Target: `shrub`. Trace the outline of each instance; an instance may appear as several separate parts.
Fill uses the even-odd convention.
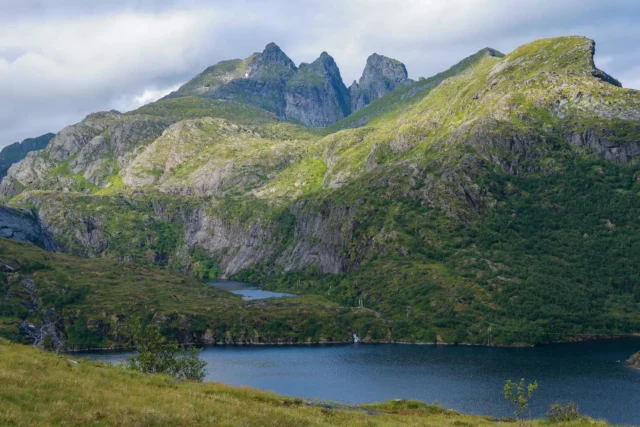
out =
[[[187,350],[181,348],[176,341],[169,341],[161,335],[159,327],[155,325],[148,325],[144,327],[139,323],[135,327],[134,340],[137,347],[137,354],[127,359],[125,366],[130,369],[146,373],[158,373],[167,374],[177,378],[200,381],[204,380],[206,363],[198,357],[200,350],[192,347]]]
[[[554,423],[563,422],[567,422],[579,419],[582,417],[579,412],[576,403],[570,402],[565,406],[559,403],[555,403],[551,405],[549,410],[547,413],[547,417],[549,421]]]

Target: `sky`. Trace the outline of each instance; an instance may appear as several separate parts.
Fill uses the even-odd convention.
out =
[[[525,43],[539,38],[577,34],[596,39],[596,65],[621,81],[625,87],[640,89],[640,0],[320,0],[316,1],[294,0],[108,0],[0,0],[0,147],[76,123],[91,112],[115,109],[124,112],[155,100],[179,86],[209,66],[221,60],[246,57],[274,41],[297,63],[313,61],[324,50],[336,59],[346,85],[359,78],[368,56],[375,52],[404,62],[412,78],[427,77],[446,69],[461,59],[485,47],[491,47],[506,53]]]

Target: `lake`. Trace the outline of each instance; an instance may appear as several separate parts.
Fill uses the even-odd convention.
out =
[[[206,379],[236,385],[245,385],[288,395],[348,403],[361,403],[398,399],[418,399],[429,403],[437,401],[443,406],[465,413],[498,416],[512,416],[512,411],[503,397],[503,386],[506,379],[518,380],[522,377],[540,383],[532,401],[533,416],[543,416],[551,402],[575,401],[582,413],[614,423],[627,424],[640,424],[640,372],[627,366],[623,361],[640,349],[640,337],[610,340],[548,345],[528,348],[500,348],[457,346],[371,344],[292,346],[213,346],[204,348],[201,357],[208,362]],[[77,355],[115,363],[127,357],[132,352],[92,352]]]
[[[293,297],[297,295],[287,293],[275,292],[262,290],[242,282],[232,281],[213,281],[207,283],[210,285],[222,289],[241,296],[243,299],[248,301],[253,300],[276,298]]]

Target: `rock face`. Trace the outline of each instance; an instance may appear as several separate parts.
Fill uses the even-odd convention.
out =
[[[409,84],[413,81],[409,79],[405,65],[394,59],[374,53],[367,60],[362,76],[358,82],[353,82],[349,89],[351,100],[351,110],[354,112],[364,107],[370,103],[399,87]]]
[[[341,78],[340,72],[333,58],[324,51],[312,64],[301,64],[299,70],[293,78],[288,82],[285,94],[286,107],[285,112],[285,117],[297,120],[312,127],[320,127],[329,125],[345,117],[350,114],[350,104],[349,93]]]
[[[55,135],[52,133],[48,133],[38,137],[25,139],[24,141],[14,143],[3,148],[0,152],[0,181],[6,174],[11,165],[18,162],[26,157],[30,152],[44,149]]]
[[[30,210],[13,208],[6,206],[0,205],[0,237],[12,239],[24,243],[31,243],[47,250],[53,251],[57,251],[57,246],[52,237],[44,227],[36,216]]]
[[[585,130],[585,131],[572,134],[568,138],[571,143],[579,147],[589,149],[610,161],[618,163],[627,163],[640,155],[640,141],[630,142],[619,142],[611,140],[607,135],[600,135],[592,130]]]
[[[80,123],[66,127],[51,140],[44,150],[34,151],[27,154],[25,159],[12,165],[0,185],[0,196],[8,199],[19,193],[26,186],[40,186],[62,190],[76,189],[83,184],[77,180],[78,176],[93,185],[102,186],[109,184],[107,178],[117,169],[126,167],[133,159],[138,149],[157,138],[171,123],[169,119],[132,115],[125,115],[115,111],[92,113]],[[67,161],[69,173],[77,174],[77,178],[71,178],[62,173],[57,176],[50,174],[51,169]]]

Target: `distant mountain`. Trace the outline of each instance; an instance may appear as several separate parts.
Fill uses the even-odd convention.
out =
[[[324,127],[346,117],[396,88],[410,83],[405,66],[399,61],[376,54],[370,56],[359,83],[355,83],[349,90],[345,86],[335,60],[325,51],[311,64],[302,63],[299,67],[274,43],[269,43],[261,53],[256,53],[247,58],[223,61],[210,67],[167,97],[171,98],[194,96],[234,101],[256,106],[272,112],[279,117],[301,123],[310,127]]]
[[[29,152],[44,149],[54,136],[56,135],[52,133],[48,133],[38,137],[25,139],[23,142],[16,142],[3,148],[0,152],[0,180],[6,175],[8,170],[11,165],[25,158]]]

